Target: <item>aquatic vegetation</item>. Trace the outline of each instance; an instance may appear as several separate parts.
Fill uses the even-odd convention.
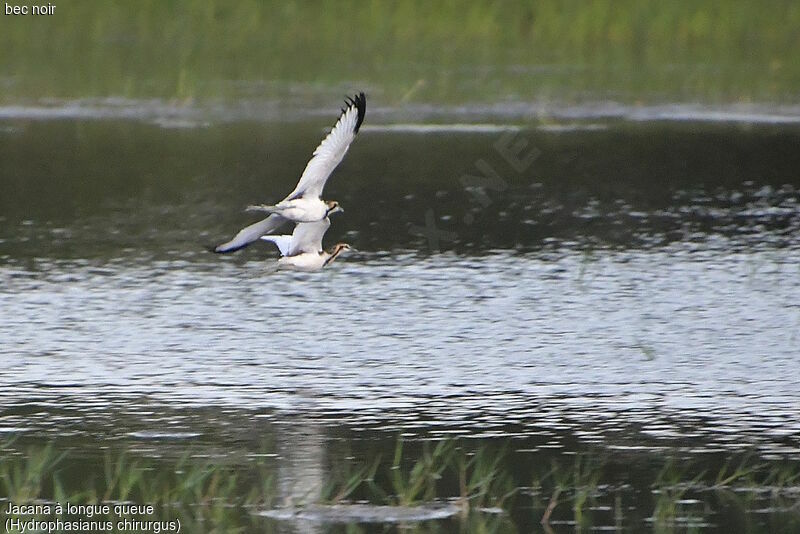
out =
[[[15,51],[0,58],[4,98],[110,96],[171,98],[184,102],[199,97],[285,95],[300,87],[309,92],[364,79],[389,102],[483,100],[501,98],[529,98],[533,93],[541,99],[579,97],[587,92],[671,100],[789,100],[796,94],[800,72],[792,52],[797,49],[800,14],[791,1],[772,2],[768,10],[754,2],[714,0],[568,2],[554,0],[453,3],[412,1],[397,3],[341,1],[319,5],[300,2],[162,2],[147,0],[134,3],[117,0],[64,4],[48,17],[5,17],[0,48]]]
[[[574,520],[578,526],[584,523],[584,511],[588,503],[594,501],[598,491],[598,487],[602,473],[602,465],[585,456],[578,455],[570,462],[560,462],[556,460],[552,460],[550,469],[543,473],[535,473],[532,488],[536,488],[536,493],[549,497],[543,512],[535,505],[534,511],[541,514],[539,522],[546,525],[559,504],[564,503],[570,503]]]
[[[106,451],[104,458],[105,490],[103,497],[104,500],[108,500],[114,497],[121,501],[125,501],[129,499],[133,490],[142,479],[143,471],[138,465],[136,461],[129,460],[128,454],[124,451],[115,458],[112,457],[109,451]]]
[[[375,473],[380,465],[381,457],[379,454],[371,463],[354,468],[348,464],[344,469],[339,469],[333,468],[330,473],[330,477],[328,483],[322,492],[322,500],[325,502],[340,502],[345,500],[357,489],[363,484],[369,484],[374,486],[374,481]]]
[[[653,494],[657,496],[652,517],[652,521],[657,525],[664,526],[673,526],[679,518],[683,520],[691,516],[691,510],[685,509],[684,504],[686,504],[685,496],[688,491],[696,490],[702,487],[701,482],[705,474],[705,471],[692,476],[688,466],[681,466],[673,459],[669,459],[658,474],[655,481],[651,484]]]
[[[60,492],[60,485],[56,470],[66,454],[57,452],[51,443],[43,447],[33,447],[20,457],[13,457],[6,451],[8,446],[2,447],[3,454],[0,458],[0,495],[6,496],[13,502],[29,502],[40,496],[48,483],[54,483]]]
[[[376,503],[408,507],[420,503],[448,500],[456,500],[464,512],[487,507],[501,508],[516,491],[511,475],[505,468],[507,449],[488,446],[474,451],[468,450],[463,443],[453,440],[442,440],[435,443],[423,442],[419,453],[404,453],[404,440],[397,439],[391,462],[383,462],[380,455],[359,466],[349,466],[349,470],[342,473],[335,470],[331,483],[324,493],[326,502],[339,503],[354,495]],[[457,488],[457,494],[448,493],[449,488]]]
[[[674,458],[644,457],[650,477],[645,481],[626,477],[625,467],[601,451],[523,461],[504,445],[457,440],[408,442],[398,438],[391,458],[379,453],[332,461],[320,499],[303,503],[281,501],[276,481],[276,460],[257,455],[253,461],[240,463],[185,452],[177,457],[150,458],[126,449],[106,451],[99,468],[72,452],[57,452],[57,445],[19,447],[4,445],[0,454],[0,495],[17,504],[67,502],[89,505],[103,503],[156,506],[158,518],[179,518],[184,526],[198,532],[223,531],[248,531],[255,522],[304,519],[322,522],[349,523],[361,521],[409,523],[442,520],[463,522],[470,531],[513,531],[521,525],[543,523],[547,529],[569,524],[580,530],[602,525],[626,528],[647,522],[658,532],[703,529],[706,524],[730,517],[757,530],[765,518],[777,529],[800,524],[800,464],[791,461],[769,463],[748,455],[727,458],[714,470]],[[519,523],[521,515],[527,515],[529,523]]]
[[[508,453],[507,448],[504,447],[498,450],[490,447],[481,448],[471,454],[467,453],[463,447],[458,447],[455,452],[455,463],[459,479],[460,497],[463,502],[478,508],[489,506],[502,508],[508,498],[517,492],[511,476],[504,468]]]
[[[391,497],[400,505],[406,505],[423,500],[432,500],[436,495],[436,486],[444,471],[448,466],[454,443],[446,441],[439,441],[432,451],[428,442],[424,442],[421,457],[416,460],[410,470],[405,471],[403,465],[403,439],[398,439],[389,476],[391,483],[392,493]]]
[[[128,451],[106,451],[101,472],[74,464],[81,461],[63,452],[57,452],[53,443],[43,447],[31,447],[20,454],[10,454],[8,446],[1,447],[4,451],[0,459],[0,495],[13,503],[29,503],[33,502],[96,505],[102,503],[113,505],[155,505],[155,518],[171,518],[178,513],[185,528],[200,524],[204,524],[203,532],[210,525],[225,532],[235,532],[234,520],[239,514],[233,507],[241,506],[246,500],[237,486],[238,474],[206,461],[198,461],[187,454],[179,458],[168,466],[159,465],[151,459],[134,459]],[[116,521],[122,516],[114,515],[107,518]],[[55,508],[50,511],[56,515]]]

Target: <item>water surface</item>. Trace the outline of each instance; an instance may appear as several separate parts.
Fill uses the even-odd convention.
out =
[[[800,380],[797,373],[800,342],[800,232],[799,129],[790,121],[754,121],[727,114],[723,120],[644,120],[583,114],[553,119],[462,115],[394,121],[391,109],[369,122],[325,190],[346,208],[333,222],[325,244],[346,240],[359,250],[318,274],[268,273],[276,253],[263,243],[226,257],[205,250],[255,219],[242,211],[248,203],[277,201],[291,188],[331,117],[311,113],[296,120],[218,120],[212,111],[171,122],[164,117],[68,116],[56,118],[7,113],[0,125],[0,378],[0,432],[34,443],[53,441],[86,451],[97,443],[133,444],[146,455],[175,455],[189,446],[245,460],[266,441],[276,443],[289,486],[322,476],[324,461],[341,441],[390,447],[398,435],[414,440],[448,437],[510,442],[515,450],[555,456],[589,450],[625,454],[680,454],[693,459],[748,452],[766,461],[800,461]],[[517,142],[523,163],[502,153]]]

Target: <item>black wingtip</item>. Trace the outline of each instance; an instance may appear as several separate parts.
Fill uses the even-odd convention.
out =
[[[354,133],[358,133],[359,129],[365,117],[366,111],[366,98],[364,92],[360,92],[352,98],[348,97],[347,96],[346,101],[349,107],[356,107],[358,114],[357,121],[354,129]]]
[[[238,251],[246,247],[249,243],[238,247],[221,250],[219,245],[215,246],[211,245],[205,247],[207,251],[217,254],[226,254]]]

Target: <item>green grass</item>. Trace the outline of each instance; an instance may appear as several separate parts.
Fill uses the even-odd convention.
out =
[[[549,524],[550,519],[559,505],[566,504],[571,508],[573,519],[578,526],[587,525],[588,519],[584,514],[587,504],[594,502],[598,493],[598,488],[604,466],[591,458],[583,456],[576,456],[570,461],[560,461],[552,460],[550,469],[544,472],[536,470],[532,486],[538,493],[545,497],[549,496],[543,511],[535,506],[536,514],[541,513],[540,522],[544,524]]]
[[[305,502],[286,502],[277,483],[277,460],[256,459],[242,464],[195,456],[188,452],[176,458],[147,458],[125,450],[108,451],[99,463],[88,459],[78,451],[58,452],[56,445],[31,446],[18,450],[11,443],[0,448],[0,497],[15,503],[130,503],[154,505],[158,519],[180,519],[184,530],[203,532],[232,532],[253,530],[255,522],[265,521],[252,512],[288,505],[336,504],[342,507],[354,502],[403,507],[447,503],[461,506],[460,520],[471,528],[509,527],[507,523],[527,514],[527,525],[570,520],[579,529],[612,524],[629,528],[650,522],[657,531],[668,532],[706,520],[709,513],[741,518],[757,527],[759,523],[750,510],[772,507],[769,523],[779,529],[800,526],[800,465],[796,462],[763,462],[748,456],[730,458],[714,469],[701,469],[697,462],[666,458],[643,457],[647,467],[637,466],[637,473],[650,473],[646,480],[628,473],[629,462],[619,464],[603,453],[545,458],[542,453],[526,459],[501,446],[459,440],[413,443],[397,440],[391,454],[368,454],[356,460],[333,459],[322,494]],[[498,520],[483,511],[504,509]]]
[[[316,2],[188,0],[84,0],[57,4],[56,14],[48,17],[0,17],[0,82],[5,102],[51,97],[68,98],[115,96],[178,99],[285,97],[300,92],[324,94],[363,86],[386,103],[578,99],[606,97],[628,100],[778,101],[796,101],[800,87],[800,65],[793,56],[800,47],[800,5],[790,0],[776,0],[767,6],[747,0],[675,0],[598,0],[593,2],[546,0],[520,2],[480,0],[473,2],[407,0],[398,2],[340,0]]]

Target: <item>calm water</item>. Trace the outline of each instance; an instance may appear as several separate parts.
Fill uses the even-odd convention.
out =
[[[224,240],[255,218],[241,210],[249,203],[278,201],[290,190],[331,117],[320,109],[293,121],[271,115],[220,121],[219,113],[64,113],[58,117],[5,107],[0,130],[0,435],[19,435],[24,442],[53,441],[88,450],[102,442],[137,445],[151,455],[191,445],[243,458],[265,440],[275,441],[288,485],[319,477],[324,453],[339,441],[390,443],[400,434],[412,439],[454,436],[510,441],[517,450],[554,455],[586,450],[649,454],[671,451],[690,457],[748,451],[766,460],[800,460],[800,128],[792,120],[717,112],[689,119],[677,111],[639,110],[644,118],[564,109],[557,118],[487,110],[482,114],[418,110],[404,122],[401,111],[379,107],[325,190],[345,207],[326,236],[326,245],[345,240],[359,249],[320,274],[267,273],[275,252],[258,244],[225,258],[206,252],[204,246]],[[712,522],[724,530],[725,517]]]

